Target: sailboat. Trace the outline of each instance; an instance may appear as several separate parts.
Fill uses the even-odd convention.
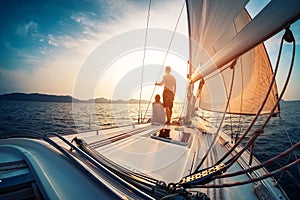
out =
[[[68,135],[53,133],[39,133],[35,131],[17,131],[9,133],[2,133],[0,143],[0,199],[202,199],[289,199],[274,179],[273,175],[299,163],[299,158],[285,166],[271,172],[266,171],[265,165],[299,148],[299,142],[280,154],[262,164],[253,155],[256,139],[262,135],[269,120],[280,113],[279,103],[287,84],[285,84],[282,92],[278,93],[275,80],[278,64],[273,71],[263,42],[280,31],[285,30],[282,40],[296,45],[290,27],[300,16],[300,2],[295,0],[273,0],[252,20],[245,8],[248,1],[224,0],[186,0],[188,18],[189,38],[189,68],[186,109],[186,115],[177,122],[170,125],[159,125],[148,123],[140,123],[125,127],[118,127]],[[247,128],[236,137],[230,137],[222,131],[224,119],[232,115],[252,115],[253,119]],[[221,114],[221,118],[217,124],[212,124],[200,110]],[[255,129],[252,128],[260,115],[266,116],[262,124]],[[240,144],[245,137],[249,137],[245,144]]]

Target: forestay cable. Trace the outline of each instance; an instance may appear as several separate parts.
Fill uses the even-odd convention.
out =
[[[148,10],[147,15],[147,21],[145,37],[144,42],[144,49],[142,65],[141,75],[140,90],[139,107],[138,118],[138,122],[140,122],[141,116],[142,118],[141,101],[142,97],[143,81],[144,69],[146,53],[147,43],[148,33],[150,17],[151,1],[152,0],[149,0]]]

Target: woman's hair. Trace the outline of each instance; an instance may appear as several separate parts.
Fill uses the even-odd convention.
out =
[[[160,101],[160,95],[158,93],[155,97],[155,101]]]

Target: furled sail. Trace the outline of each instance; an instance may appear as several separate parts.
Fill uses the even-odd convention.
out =
[[[272,80],[273,74],[272,68],[267,54],[264,45],[260,44],[223,66],[215,66],[211,63],[212,72],[203,77],[199,75],[197,70],[201,69],[201,65],[211,62],[211,58],[214,56],[236,36],[251,20],[248,14],[244,8],[249,0],[243,0],[239,1],[233,0],[187,0],[190,40],[190,63],[194,68],[197,79],[192,76],[194,82],[200,79],[198,95],[199,105],[202,109],[219,112],[223,112],[241,114],[256,114],[265,98]],[[273,84],[271,91],[262,113],[267,113],[271,111],[277,99],[277,89],[276,84]],[[226,111],[227,99],[230,99],[228,107]]]

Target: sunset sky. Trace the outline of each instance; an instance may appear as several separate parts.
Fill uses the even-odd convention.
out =
[[[132,49],[128,49],[125,53],[111,56],[115,59],[106,61],[107,66],[99,66],[95,71],[89,72],[91,77],[96,76],[95,81],[91,80],[92,86],[86,85],[79,85],[83,72],[91,62],[91,57],[96,56],[95,52],[100,53],[100,57],[118,46],[117,40],[123,36],[129,35],[130,41],[127,41],[129,46],[137,40],[144,37],[147,19],[148,1],[126,0],[116,0],[112,1],[100,0],[53,0],[49,1],[33,0],[3,0],[0,6],[1,24],[0,37],[0,94],[16,92],[56,94],[61,95],[70,95],[83,99],[102,97],[113,99],[139,97],[140,71],[136,66],[142,66],[144,53],[142,46]],[[151,6],[149,27],[156,30],[163,29],[162,35],[172,33],[184,1],[166,0],[153,0]],[[143,93],[148,94],[152,92],[154,82],[161,79],[163,72],[159,73],[165,57],[165,52],[161,51],[159,47],[146,52],[144,74],[149,74],[144,77]],[[178,80],[180,91],[184,90],[186,86],[185,77],[187,67],[186,62],[188,55],[188,43],[181,48],[183,52],[178,56],[175,51],[167,57],[165,64],[173,66],[173,72]],[[284,99],[289,100],[300,99],[300,56],[299,51],[296,56],[294,73]],[[265,42],[273,65],[276,61],[278,46],[282,33]],[[247,8],[252,16],[256,15],[259,10],[269,2],[267,0],[256,0],[250,2]],[[177,29],[179,37],[187,35],[186,13],[185,7]],[[300,21],[291,26],[296,38],[298,49],[300,38]],[[286,71],[283,69],[278,73],[282,74],[278,77],[278,86],[280,90]],[[283,65],[287,62],[290,52],[290,48],[285,48],[284,53],[287,58],[282,61]],[[180,100],[185,97],[183,92],[177,96]],[[79,87],[85,92],[77,92]],[[162,88],[156,88],[156,92],[160,92]]]

